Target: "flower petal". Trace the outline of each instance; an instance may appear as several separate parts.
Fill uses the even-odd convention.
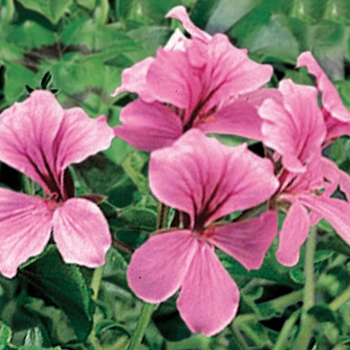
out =
[[[149,89],[146,78],[148,70],[150,66],[154,60],[154,57],[149,57],[122,71],[122,85],[116,89],[112,96],[116,96],[123,92],[128,92],[137,93],[144,101],[149,102],[155,101]]]
[[[234,148],[223,145],[214,138],[208,138],[198,130],[192,129],[186,133],[170,147],[154,151],[151,155],[149,175],[151,191],[161,202],[190,214],[192,225],[196,220],[196,225],[203,225],[235,211],[250,208],[263,202],[271,196],[278,188],[278,181],[274,175],[272,163],[268,160],[258,157],[248,150],[246,144]]]
[[[57,182],[61,174],[56,172],[55,161],[56,151],[53,146],[54,140],[59,130],[64,115],[63,110],[52,93],[41,90],[36,90],[31,93],[28,99],[21,103],[16,103],[11,107],[3,112],[0,117],[0,160],[12,167],[24,173],[42,186],[45,190],[53,192],[59,192],[59,186]]]
[[[327,198],[323,196],[307,195],[299,195],[298,198],[300,202],[310,209],[322,215],[322,217],[330,223],[338,234],[342,237],[345,242],[350,245],[350,204],[342,200],[331,198]]]
[[[224,107],[214,114],[209,118],[203,120],[197,127],[204,132],[208,133],[231,134],[253,139],[260,140],[262,139],[261,129],[262,125],[262,120],[258,114],[257,109],[246,101],[237,101]]]
[[[15,276],[17,272],[17,268],[29,258],[38,255],[43,251],[49,240],[52,224],[52,213],[50,213],[44,201],[21,193],[17,193],[0,187],[0,273],[7,277],[11,278]]]
[[[208,241],[238,261],[247,269],[259,269],[270,246],[273,240],[277,235],[277,214],[273,211],[269,211],[256,218],[241,222],[216,226],[212,226],[209,231]]]
[[[324,107],[332,116],[340,121],[346,122],[350,122],[350,113],[348,109],[344,106],[337,90],[328,78],[327,76],[317,62],[310,51],[302,53],[298,58],[296,67],[298,68],[303,66],[307,68],[310,73],[316,77],[317,85],[320,92],[322,92],[322,102]]]
[[[73,108],[64,111],[64,119],[63,119],[58,133],[55,140],[56,146],[58,150],[57,155],[57,166],[60,170],[66,169],[71,163],[78,163],[84,160],[90,156],[108,148],[111,144],[114,134],[112,129],[107,124],[105,115],[95,119],[90,118],[81,108]]]
[[[159,303],[169,298],[179,289],[183,282],[184,277],[193,258],[198,242],[191,236],[191,232],[186,230],[178,230],[176,231],[158,234],[150,237],[148,241],[145,243],[133,253],[127,272],[128,282],[131,288],[139,298],[152,303]]]
[[[209,41],[211,37],[210,35],[196,27],[192,22],[190,19],[184,6],[176,6],[167,13],[165,17],[168,18],[174,18],[180,21],[187,32],[194,38],[196,38],[200,39],[205,42]]]
[[[285,219],[283,223],[282,229],[279,235],[279,245],[278,249],[276,253],[276,257],[279,263],[286,266],[294,266],[298,262],[299,258],[299,253],[301,245],[305,242],[309,231],[310,225],[310,221],[308,213],[306,209],[303,205],[296,201],[295,201],[289,209]]]
[[[180,295],[177,301],[177,305],[181,316],[193,333],[202,333],[208,336],[211,336],[223,330],[233,319],[236,314],[239,303],[239,291],[237,286],[214,253],[214,249],[203,242],[199,242],[191,264],[184,279]]]
[[[102,265],[105,261],[104,257],[111,244],[111,236],[109,232],[109,228],[106,220],[99,208],[95,204],[88,200],[80,198],[72,198],[65,202],[54,211],[53,220],[53,231],[54,239],[63,258],[66,263],[72,263],[86,266],[92,268]]]
[[[180,118],[168,108],[157,102],[151,103],[147,103],[139,99],[137,99],[126,106],[122,111],[120,117],[120,121],[123,122],[123,126],[114,127],[115,135],[121,138],[140,150],[147,151],[152,151],[159,148],[170,146],[182,133],[182,124]]]
[[[283,106],[276,101],[269,99],[265,101],[259,109],[259,114],[264,120],[262,127],[263,141],[267,146],[272,148],[282,155],[282,162],[285,168],[290,171],[296,173],[301,173],[306,171],[305,165],[316,157],[321,157],[321,147],[326,135],[326,128],[323,120],[321,111],[317,104],[317,91],[314,87],[297,85],[288,79],[281,82],[279,89],[283,96]]]

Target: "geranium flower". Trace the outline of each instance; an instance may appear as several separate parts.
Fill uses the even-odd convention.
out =
[[[267,250],[277,233],[277,220],[274,212],[268,212],[257,218],[238,223],[217,224],[213,222],[230,213],[253,207],[267,200],[278,189],[278,182],[273,173],[272,163],[268,160],[260,158],[249,151],[246,144],[235,148],[222,145],[215,138],[208,138],[198,130],[190,130],[170,147],[155,151],[151,155],[149,175],[151,192],[162,202],[189,216],[189,224],[179,229],[151,236],[149,240],[134,252],[127,272],[129,285],[139,298],[151,303],[158,303],[167,299],[181,288],[177,304],[180,314],[192,332],[205,334],[210,336],[219,332],[232,321],[237,311],[239,300],[238,288],[215,254],[215,247],[232,256],[248,269],[258,269],[261,265]]]
[[[318,90],[322,93],[322,110],[327,128],[327,135],[326,140],[328,141],[343,135],[350,135],[350,111],[344,106],[337,90],[314,58],[311,52],[304,52],[298,57],[297,64],[297,68],[305,66],[311,74],[315,76]]]
[[[254,106],[248,102],[249,94],[259,89],[270,80],[272,73],[272,67],[268,65],[262,65],[250,60],[246,51],[235,48],[224,34],[209,35],[196,28],[190,20],[183,6],[179,6],[170,11],[167,17],[173,17],[181,21],[186,30],[191,34],[191,39],[186,38],[177,30],[165,48],[158,49],[156,58],[150,57],[125,70],[122,75],[122,84],[113,95],[126,91],[139,94],[139,98],[126,106],[121,112],[120,119],[124,126],[115,127],[115,134],[135,147],[145,151],[150,151],[170,145],[185,132],[192,128],[198,128],[207,133],[214,133],[235,134],[251,138],[260,139],[260,131],[261,121]]]
[[[322,157],[322,148],[326,135],[326,126],[320,109],[317,103],[317,89],[313,87],[294,84],[290,79],[280,82],[279,90],[283,98],[282,104],[271,99],[265,100],[258,111],[264,121],[262,126],[263,142],[277,152],[274,156],[277,166],[281,157],[282,165],[278,176],[280,183],[280,188],[274,199],[277,208],[283,208],[287,213],[279,237],[279,246],[276,255],[278,261],[282,264],[289,266],[295,265],[298,261],[300,247],[306,240],[310,227],[322,218],[326,219],[346,242],[350,245],[350,206],[348,202],[330,197],[339,184],[350,191],[348,176],[339,170],[334,163]]]
[[[5,276],[11,278],[15,276],[18,267],[30,257],[40,254],[48,242],[52,233],[58,248],[65,262],[94,267],[104,264],[104,256],[111,243],[111,239],[107,223],[102,213],[94,203],[84,198],[74,198],[74,185],[68,169],[69,164],[81,162],[89,156],[109,147],[114,134],[107,124],[105,117],[90,119],[81,108],[64,110],[56,100],[53,94],[47,91],[34,91],[25,102],[15,104],[0,115],[0,161],[24,173],[43,188],[44,198],[19,193],[0,187],[0,272]]]

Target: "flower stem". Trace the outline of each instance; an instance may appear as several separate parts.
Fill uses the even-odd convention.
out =
[[[99,291],[102,278],[103,274],[103,270],[104,266],[102,265],[94,270],[91,281],[90,286],[93,291],[92,299],[95,300],[97,299]]]
[[[127,350],[136,350],[141,343],[151,318],[152,313],[157,305],[155,304],[144,303],[142,309],[141,313],[140,318]],[[156,229],[159,230],[163,228],[167,228],[168,226],[169,207],[165,206],[163,203],[159,202],[158,206],[158,210],[157,223]]]
[[[154,304],[144,303],[141,313],[140,318],[135,331],[132,337],[128,347],[127,350],[134,350],[138,348],[138,347],[141,343],[148,325],[150,321],[152,313],[153,312],[156,305]]]
[[[300,313],[299,309],[298,311],[294,312],[285,322],[280,332],[276,342],[272,350],[281,350],[285,349],[288,343],[288,337],[292,329],[300,314]]]
[[[266,202],[263,203],[253,208],[247,210],[241,213],[238,217],[233,220],[233,222],[239,222],[252,218],[261,214],[265,211],[266,211],[267,206]]]
[[[233,322],[230,328],[232,336],[234,340],[234,345],[240,350],[249,350],[249,347],[240,331],[238,326]]]
[[[343,304],[350,300],[350,287],[349,287],[341,294],[329,304],[329,308],[333,311],[335,311],[339,309]]]
[[[167,228],[168,226],[169,207],[160,202],[159,201],[158,207],[157,220],[156,229],[159,230],[163,228]]]
[[[303,306],[301,319],[301,323],[298,335],[294,344],[293,349],[298,350],[306,350],[311,339],[312,334],[312,330],[315,322],[313,317],[307,314],[308,310],[314,306],[315,302],[315,291],[314,268],[314,258],[316,247],[317,229],[316,225],[311,228],[311,230],[306,245],[304,266],[305,282],[303,300]]]

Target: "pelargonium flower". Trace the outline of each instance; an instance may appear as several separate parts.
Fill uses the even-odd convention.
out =
[[[313,87],[298,85],[289,80],[280,82],[279,90],[283,97],[283,103],[281,104],[271,99],[266,100],[259,109],[259,113],[263,119],[262,132],[265,145],[275,149],[277,164],[280,156],[282,161],[282,166],[278,176],[280,183],[280,188],[274,199],[278,206],[287,209],[287,214],[282,226],[278,250],[276,254],[277,260],[282,264],[289,266],[295,265],[299,258],[299,249],[306,239],[311,225],[315,225],[320,218],[326,219],[346,242],[350,245],[350,206],[348,202],[330,197],[339,184],[350,192],[350,181],[347,175],[340,171],[334,163],[322,157],[322,148],[326,135],[326,126],[317,102],[317,89]]]
[[[159,47],[156,58],[150,57],[125,70],[122,75],[122,84],[113,95],[126,91],[139,94],[139,98],[127,105],[121,112],[120,119],[124,126],[115,127],[115,134],[135,147],[145,151],[149,151],[168,146],[189,129],[194,128],[202,129],[205,133],[214,133],[235,134],[246,137],[260,139],[260,131],[261,121],[257,114],[256,107],[248,102],[249,94],[255,92],[271,79],[272,71],[272,66],[259,64],[249,59],[246,51],[235,48],[224,34],[209,35],[196,28],[189,18],[183,6],[179,6],[170,11],[167,16],[179,19],[191,36],[190,40],[186,38],[177,30],[164,49]]]
[[[237,223],[215,224],[216,220],[230,213],[253,207],[267,200],[278,189],[278,182],[273,173],[272,163],[268,160],[260,158],[249,151],[246,144],[233,148],[220,144],[215,138],[208,138],[198,130],[190,130],[170,147],[154,151],[151,155],[149,174],[151,192],[162,202],[189,216],[189,224],[181,228],[151,236],[148,241],[134,252],[127,272],[129,285],[139,298],[151,303],[158,303],[167,299],[181,289],[177,304],[180,314],[192,332],[205,334],[210,336],[219,332],[232,321],[237,311],[239,300],[238,288],[215,254],[215,247],[232,256],[248,269],[258,269],[261,265],[267,250],[277,233],[277,223],[276,214],[270,211],[257,218]]]
[[[350,135],[350,111],[344,106],[337,90],[314,58],[311,52],[304,52],[298,57],[297,64],[297,68],[305,66],[311,74],[315,76],[318,90],[322,93],[322,110],[327,128],[327,135],[326,140],[330,140],[343,135]]]
[[[65,262],[92,267],[96,267],[104,263],[104,256],[111,243],[108,225],[101,211],[92,201],[82,198],[74,198],[74,185],[68,169],[69,164],[81,162],[89,156],[109,147],[114,136],[112,130],[107,124],[104,116],[94,119],[89,118],[82,109],[76,108],[65,110],[60,106],[53,94],[47,91],[34,91],[25,102],[15,104],[0,115],[0,160],[28,176],[43,188],[44,198],[19,193],[0,187],[0,272],[5,276],[11,278],[15,276],[18,267],[30,257],[40,254],[48,242],[52,233],[58,248]]]

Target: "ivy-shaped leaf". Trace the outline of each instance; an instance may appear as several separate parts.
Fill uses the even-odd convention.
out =
[[[54,0],[18,0],[23,6],[31,10],[38,12],[50,20],[53,24],[57,24],[59,20],[63,17],[65,11],[72,2],[72,0],[58,0],[60,1]]]
[[[63,311],[67,317],[76,335],[79,342],[85,340],[91,331],[92,323],[92,318],[94,311],[94,305],[91,298],[91,292],[77,266],[70,264],[65,264],[58,252],[56,247],[49,246],[46,253],[20,272],[20,276],[27,285],[27,287],[34,296],[42,298],[46,304],[54,306]]]

